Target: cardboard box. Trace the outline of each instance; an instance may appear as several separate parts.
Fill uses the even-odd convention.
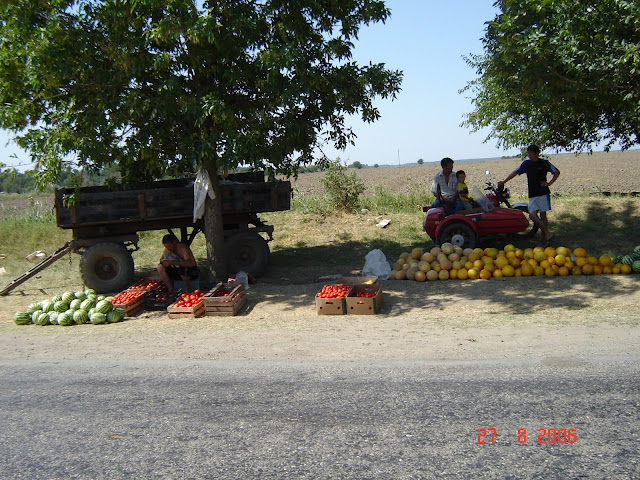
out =
[[[329,298],[319,297],[316,295],[315,299],[316,307],[316,311],[318,315],[343,315],[347,313],[346,304],[346,300],[347,296],[353,287],[351,287],[347,292],[345,296],[336,298]]]
[[[349,293],[346,299],[346,306],[347,314],[358,315],[370,315],[379,313],[381,308],[383,295],[382,290],[382,286],[378,284],[371,285],[355,285]],[[367,292],[376,294],[372,297],[358,297],[357,292]]]
[[[351,285],[368,284],[377,284],[378,276],[349,276],[347,277],[342,277],[338,279],[333,283],[337,284],[341,284],[339,283]]]

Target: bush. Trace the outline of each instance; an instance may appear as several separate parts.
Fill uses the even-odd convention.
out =
[[[348,172],[347,167],[341,163],[339,159],[330,162],[328,168],[320,180],[330,200],[337,210],[354,211],[358,206],[360,196],[365,190],[364,182],[357,177],[355,171]]]

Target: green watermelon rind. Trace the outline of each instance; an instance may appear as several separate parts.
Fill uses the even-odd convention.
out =
[[[71,326],[75,324],[73,320],[73,319],[72,315],[67,312],[64,312],[59,314],[57,318],[58,320],[58,324],[62,326]]]
[[[634,273],[640,273],[640,260],[635,260],[632,264],[631,266]]]
[[[14,315],[14,323],[17,325],[27,325],[32,323],[32,319],[30,313],[25,311],[19,311],[21,312],[16,312]]]
[[[113,309],[113,305],[110,301],[106,300],[100,300],[96,305],[96,311],[97,311],[101,313],[106,314]]]
[[[73,319],[75,323],[79,325],[83,324],[88,323],[89,319],[88,313],[84,310],[76,310],[73,314]]]
[[[104,313],[97,311],[95,311],[89,318],[90,322],[95,325],[98,325],[107,323],[107,315]]]

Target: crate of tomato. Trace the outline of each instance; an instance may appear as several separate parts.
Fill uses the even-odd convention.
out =
[[[218,283],[215,287],[205,294],[204,300],[205,304],[205,315],[218,316],[233,316],[237,314],[240,309],[244,306],[246,299],[246,292],[242,283]]]
[[[170,318],[194,318],[204,315],[205,308],[203,299],[205,294],[199,290],[195,290],[194,292],[188,293],[184,293],[178,296],[175,302],[168,307],[167,306],[167,311]]]
[[[317,315],[341,315],[347,313],[346,304],[346,297],[353,287],[354,286],[346,284],[325,284],[316,295],[315,299]]]
[[[357,314],[362,315],[377,314],[380,310],[382,303],[382,286],[379,284],[357,284],[359,285],[354,285],[346,299],[347,314]]]
[[[144,305],[144,299],[145,291],[134,291],[126,290],[119,293],[111,299],[111,303],[116,307],[123,309],[125,312],[125,317],[131,317],[142,309]]]
[[[163,285],[162,283],[152,279],[148,278],[144,278],[129,287],[126,291],[142,291],[146,292],[158,287],[159,285]]]

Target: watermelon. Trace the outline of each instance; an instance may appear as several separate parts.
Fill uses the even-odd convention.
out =
[[[56,295],[51,299],[54,303],[62,300],[62,296],[60,295]]]
[[[107,321],[110,323],[116,323],[120,321],[124,318],[126,312],[122,309],[117,308],[119,309],[114,308],[114,309],[107,313]]]
[[[76,298],[74,293],[69,291],[62,293],[62,299],[65,303],[69,304]]]
[[[54,302],[51,300],[46,300],[41,303],[43,312],[49,312],[54,311]]]
[[[81,300],[81,301],[86,299],[87,298],[87,294],[83,291],[76,291],[74,294],[75,298]]]
[[[103,324],[107,322],[107,315],[104,313],[97,311],[96,310],[89,318],[91,323],[96,325],[101,324]]]
[[[37,310],[30,313],[31,316],[31,320],[34,324],[38,322],[37,321],[41,313],[45,313],[40,310]]]
[[[105,299],[100,301],[96,304],[96,310],[101,313],[106,314],[113,309],[113,304],[109,301]]]
[[[93,289],[85,289],[85,292],[87,296],[97,296],[97,294],[95,290]]]
[[[32,323],[32,319],[30,313],[25,311],[21,311],[23,312],[16,312],[14,315],[14,323],[18,325],[26,325]]]
[[[635,247],[633,251],[633,255],[636,260],[640,260],[640,245],[639,245]]]
[[[634,259],[632,255],[626,255],[622,257],[621,263],[623,264],[632,265],[632,264],[634,261]]]
[[[57,318],[58,322],[59,325],[64,326],[70,326],[74,325],[74,322],[72,314],[71,315],[68,311],[66,312],[60,313]]]
[[[640,260],[635,260],[632,264],[631,266],[634,273],[640,273]]]
[[[53,325],[57,325],[58,323],[57,317],[59,316],[59,313],[55,311],[53,311],[48,313],[49,317],[49,323]]]
[[[87,323],[89,321],[89,317],[88,313],[84,310],[76,310],[73,314],[73,319],[75,323],[79,325]]]
[[[54,306],[54,310],[59,313],[62,313],[69,309],[69,304],[65,302],[62,300],[55,302]]]
[[[37,317],[34,321],[35,324],[41,326],[49,325],[49,317],[48,313],[42,312],[37,313]]]
[[[36,311],[42,311],[42,306],[40,302],[35,302],[28,305],[27,309],[29,313],[32,313]]]
[[[75,298],[77,299],[72,300],[69,305],[69,308],[73,310],[77,310],[81,308],[82,300]]]
[[[84,310],[88,312],[90,309],[95,307],[95,303],[92,299],[88,298],[81,302],[80,309]]]

